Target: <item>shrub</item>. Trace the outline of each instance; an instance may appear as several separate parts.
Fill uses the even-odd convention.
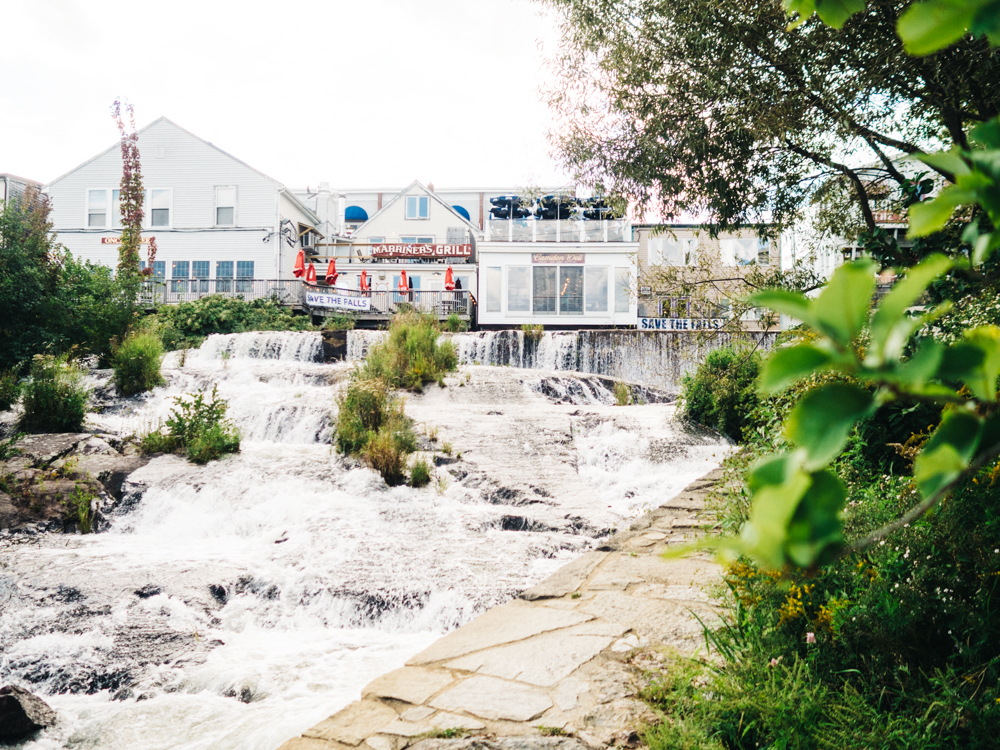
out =
[[[322,326],[324,330],[350,330],[355,328],[356,324],[355,316],[348,314],[335,314],[326,318]]]
[[[414,312],[408,312],[395,315],[389,328],[389,335],[385,341],[370,347],[365,363],[361,368],[361,378],[368,380],[382,380],[391,388],[402,388],[420,392],[424,383],[437,381],[443,373],[455,370],[458,362],[457,352],[451,341],[438,342],[439,332],[435,323],[430,317]]]
[[[153,325],[159,332],[167,350],[199,346],[208,335],[216,333],[237,333],[249,331],[315,330],[308,316],[295,315],[274,298],[264,298],[247,302],[241,299],[217,295],[210,295],[194,301],[158,308]]]
[[[7,411],[15,404],[20,397],[21,387],[17,369],[0,371],[0,411]]]
[[[468,323],[460,317],[457,313],[451,313],[446,319],[443,327],[446,331],[454,333],[463,332],[468,330]]]
[[[361,454],[367,464],[381,475],[388,485],[393,486],[401,484],[405,481],[404,462],[405,453],[398,444],[392,432],[387,429],[382,429],[371,437],[362,450]]]
[[[541,324],[522,324],[521,329],[525,339],[537,341],[544,335],[544,326]]]
[[[141,437],[140,446],[144,452],[186,452],[188,460],[201,465],[228,453],[237,453],[240,449],[240,438],[231,421],[225,418],[229,403],[217,396],[217,386],[213,386],[209,401],[205,397],[205,392],[200,390],[188,398],[181,396],[175,398],[175,406],[164,425],[166,432],[161,428]]]
[[[431,477],[430,467],[424,459],[419,459],[412,464],[410,472],[410,485],[415,488],[420,488],[426,486],[430,483]]]
[[[59,356],[47,355],[35,355],[32,360],[30,375],[22,389],[22,413],[17,427],[26,433],[65,432],[78,432],[82,429],[89,393],[83,384],[81,371],[64,354]]]
[[[112,363],[114,370],[114,379],[119,394],[126,397],[151,390],[155,387],[165,384],[160,370],[163,354],[163,345],[158,336],[153,333],[132,331],[120,344],[112,344]]]
[[[360,455],[368,465],[380,473],[390,486],[402,483],[405,479],[405,456],[417,449],[417,439],[410,420],[404,414],[404,400],[391,394],[383,380],[361,380],[358,370],[345,392],[338,400],[338,414],[336,422],[336,444],[338,451],[344,454]]]
[[[615,381],[614,386],[614,393],[617,406],[624,406],[632,403],[632,399],[631,390],[627,384],[621,381]]]
[[[745,432],[750,423],[747,416],[760,404],[756,389],[756,379],[761,363],[761,356],[755,351],[739,346],[724,346],[710,352],[694,374],[685,374],[682,380],[682,398],[686,416],[699,423],[717,430],[736,442],[742,442],[745,438]]]

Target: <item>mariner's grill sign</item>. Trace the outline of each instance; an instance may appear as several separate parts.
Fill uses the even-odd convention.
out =
[[[643,330],[680,331],[715,330],[725,325],[727,319],[697,318],[639,318],[637,328]]]
[[[313,307],[319,307],[366,311],[371,310],[371,302],[369,298],[330,294],[306,291],[306,305]]]
[[[458,257],[467,258],[472,256],[472,244],[372,244],[371,248],[372,258],[453,258]]]

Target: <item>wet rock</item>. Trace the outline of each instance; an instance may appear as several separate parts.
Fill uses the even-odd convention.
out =
[[[9,740],[21,738],[37,730],[53,725],[57,719],[56,713],[42,700],[22,688],[14,686],[0,687],[0,739]]]
[[[134,591],[135,595],[141,599],[147,599],[162,593],[162,588],[154,584],[148,584]]]
[[[229,596],[228,590],[224,585],[216,584],[209,585],[209,590],[214,599],[219,603],[223,605],[227,603]]]
[[[323,361],[327,362],[341,361],[347,358],[347,331],[343,330],[322,331]]]
[[[92,437],[89,433],[56,433],[52,434],[45,434],[27,435],[17,442],[17,447],[24,456],[30,458],[35,465],[41,465],[48,464],[72,451],[78,444]]]
[[[546,737],[530,736],[523,736],[492,738],[478,737],[459,739],[425,739],[410,746],[412,750],[586,750],[587,746],[574,737]]]

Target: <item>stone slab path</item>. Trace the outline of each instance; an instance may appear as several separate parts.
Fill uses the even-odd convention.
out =
[[[703,644],[701,622],[713,622],[718,617],[704,588],[720,579],[721,569],[705,555],[667,561],[658,556],[670,546],[690,541],[715,523],[705,507],[704,498],[722,475],[717,469],[691,484],[667,503],[608,540],[600,549],[588,552],[509,603],[490,610],[447,635],[408,661],[405,666],[378,678],[364,688],[360,699],[280,746],[279,750],[448,750],[568,750],[626,744],[637,728],[654,717],[636,696],[640,685],[630,658],[651,647],[668,647],[690,654]],[[441,739],[445,735],[473,734],[467,739]]]

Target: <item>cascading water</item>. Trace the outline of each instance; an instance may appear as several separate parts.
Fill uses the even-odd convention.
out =
[[[129,476],[125,491],[139,500],[101,535],[8,536],[0,540],[0,682],[14,682],[42,695],[60,714],[60,724],[19,747],[41,750],[66,747],[121,748],[230,748],[271,750],[354,698],[370,679],[392,669],[445,632],[536,582],[594,543],[594,535],[645,506],[664,500],[719,461],[725,446],[716,438],[686,435],[669,421],[670,405],[656,404],[612,412],[616,407],[593,405],[586,419],[568,415],[574,407],[553,403],[540,385],[504,368],[467,368],[469,378],[409,400],[407,411],[424,423],[440,420],[457,448],[470,454],[451,475],[441,466],[434,486],[388,488],[375,473],[335,454],[329,443],[336,386],[351,366],[322,364],[319,334],[276,333],[211,336],[198,351],[170,354],[163,365],[168,384],[145,399],[121,401],[92,419],[95,429],[127,435],[153,428],[169,414],[175,396],[215,386],[244,436],[242,453],[198,468],[177,456],[160,456]],[[509,457],[501,448],[503,428],[487,433],[468,414],[500,415],[506,403],[525,416],[490,416],[507,426]],[[522,503],[513,484],[526,464],[515,452],[530,453],[535,477],[523,485],[533,498]],[[546,435],[547,425],[569,420],[577,458],[567,459],[562,435]],[[564,498],[549,476],[577,482]],[[581,404],[606,402],[595,385]],[[565,388],[564,403],[577,391]]]
[[[528,336],[518,329],[449,334],[458,351],[460,363],[590,373],[652,386],[675,393],[679,391],[683,375],[693,370],[709,351],[731,341],[733,337],[724,333],[705,341],[686,333],[670,333],[627,330],[591,330],[543,332],[539,338]],[[385,333],[375,331],[353,330],[348,334],[348,359],[357,360],[363,359],[371,343],[381,340]],[[773,345],[775,334],[755,334],[759,346],[766,350]]]

